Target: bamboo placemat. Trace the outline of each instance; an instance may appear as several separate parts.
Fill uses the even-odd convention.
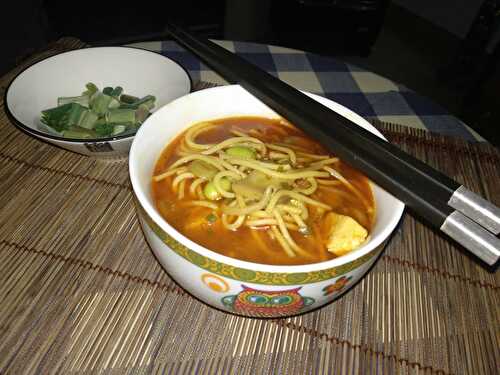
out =
[[[455,246],[408,215],[385,251],[369,274],[349,292],[335,302],[317,311],[289,319],[265,320],[242,318],[217,311],[190,297],[169,278],[155,259],[145,241],[135,214],[126,161],[111,162],[83,157],[40,142],[15,129],[6,117],[3,100],[0,104],[0,255],[0,374],[44,373],[154,373],[323,374],[392,373],[412,374],[495,374],[500,366],[500,303],[498,274],[484,268]],[[488,144],[474,144],[392,124],[377,125],[397,145],[438,168],[499,205],[500,153]],[[80,46],[76,40],[61,40],[47,54]],[[5,88],[12,75],[2,78],[0,86]]]

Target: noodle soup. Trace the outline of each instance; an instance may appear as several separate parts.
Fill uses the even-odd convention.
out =
[[[319,145],[285,122],[281,122],[281,117],[238,85],[227,85],[193,92],[159,109],[141,126],[134,140],[129,157],[129,170],[139,221],[145,237],[155,256],[171,278],[192,295],[211,306],[224,311],[252,317],[282,317],[305,313],[336,299],[358,282],[375,263],[402,216],[404,205],[390,194],[329,154]],[[337,103],[313,94],[305,94],[379,137],[384,137],[363,118]]]
[[[368,239],[375,218],[375,205],[369,179],[326,151],[323,147],[283,120],[254,117],[229,117],[213,121],[195,124],[181,134],[166,147],[156,164],[152,184],[152,192],[156,207],[165,220],[185,236],[202,246],[229,257],[256,263],[275,265],[297,265],[323,262],[353,251]]]

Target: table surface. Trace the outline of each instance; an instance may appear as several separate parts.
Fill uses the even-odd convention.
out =
[[[259,373],[300,374],[496,374],[500,358],[500,273],[491,271],[407,214],[373,268],[343,296],[318,310],[285,319],[250,319],[227,314],[207,306],[187,294],[165,272],[147,245],[137,219],[126,160],[109,161],[81,156],[42,142],[21,132],[10,123],[0,95],[0,306],[0,374],[145,373],[255,374]],[[395,124],[378,123],[380,130],[396,145],[499,205],[500,151],[485,142],[472,142]],[[82,42],[62,39],[42,56],[82,47]],[[192,64],[191,72],[206,81],[221,82],[213,73]],[[14,72],[0,79],[0,94],[14,76]],[[391,86],[379,93],[401,93]],[[325,293],[340,293],[333,283]],[[460,128],[456,125],[447,127],[444,133]],[[426,118],[415,113],[404,118]],[[309,76],[305,71],[294,76]],[[298,84],[312,81],[299,79]],[[184,55],[177,48],[177,57]]]
[[[282,47],[246,42],[214,41],[218,44],[239,55],[296,88],[324,96],[345,106],[369,120],[377,119],[385,122],[389,122],[470,140],[485,141],[482,137],[457,118],[451,115],[442,107],[430,100],[401,85],[374,73],[334,58]],[[199,80],[221,84],[228,84],[225,80],[204,64],[196,57],[172,40],[131,44],[133,46],[158,52],[178,62],[188,70],[194,81]]]

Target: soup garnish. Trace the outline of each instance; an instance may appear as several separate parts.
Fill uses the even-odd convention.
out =
[[[155,105],[156,98],[150,94],[140,98],[125,94],[122,87],[105,87],[101,92],[94,83],[87,83],[85,91],[78,96],[70,97],[58,97],[57,106],[42,111],[40,120],[39,129],[48,133],[68,138],[80,138],[84,139],[108,137],[135,133],[150,114]]]
[[[169,144],[160,157],[155,168],[152,185],[156,206],[163,217],[181,233],[204,247],[228,256],[257,263],[287,265],[316,263],[337,257],[355,249],[365,242],[371,229],[375,211],[373,195],[367,178],[328,152],[320,145],[283,120],[254,117],[231,117],[193,125]]]

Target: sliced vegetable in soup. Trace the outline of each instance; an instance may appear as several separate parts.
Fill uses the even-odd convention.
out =
[[[218,253],[250,262],[278,265],[295,265],[315,263],[331,259],[354,250],[366,241],[373,224],[375,208],[369,179],[326,151],[323,147],[283,120],[257,117],[231,117],[193,125],[168,145],[158,160],[153,177],[152,189],[157,208],[166,221],[191,240]]]

